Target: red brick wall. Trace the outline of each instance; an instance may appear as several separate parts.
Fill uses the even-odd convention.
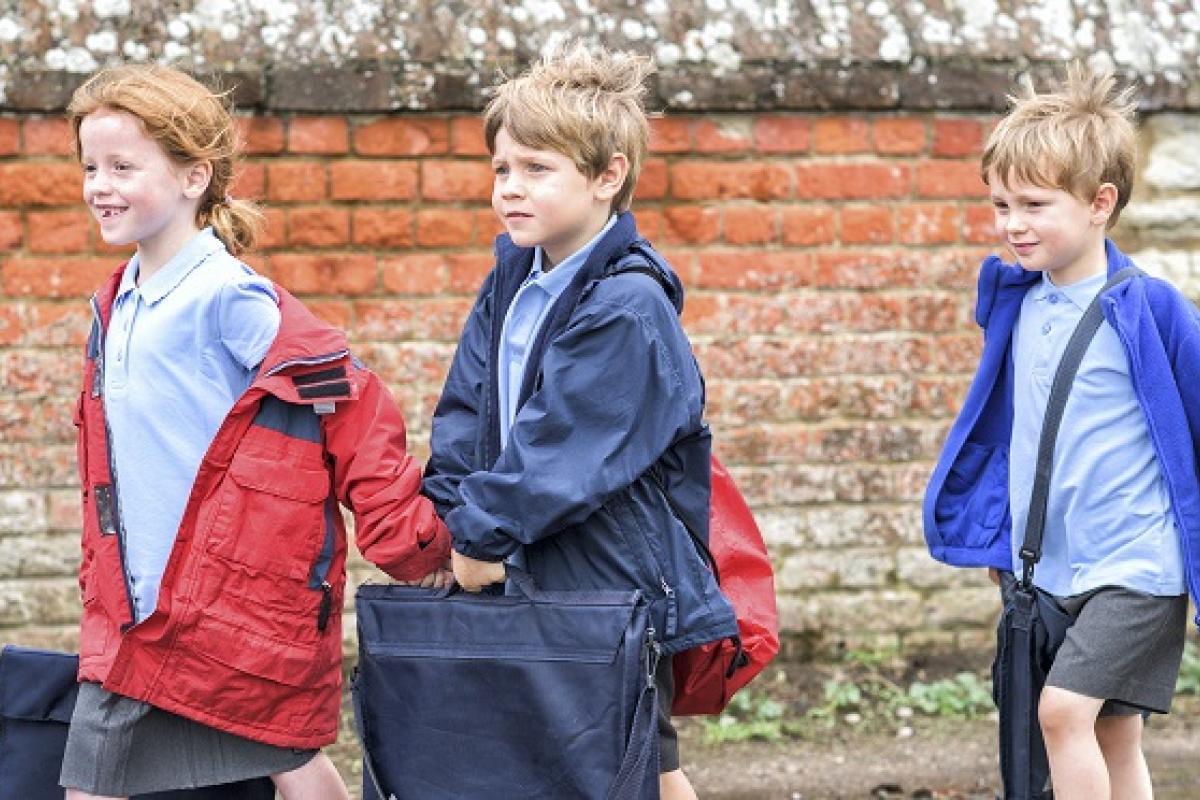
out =
[[[990,242],[990,214],[976,168],[987,117],[927,114],[761,115],[660,118],[634,204],[641,231],[669,255],[690,291],[685,320],[709,382],[711,419],[721,457],[735,469],[766,530],[776,557],[785,627],[805,643],[952,643],[979,636],[995,606],[990,589],[929,562],[921,542],[919,501],[927,471],[966,385],[979,340],[970,320],[975,268]],[[414,449],[426,453],[429,416],[464,316],[487,269],[497,225],[489,206],[490,173],[477,116],[281,116],[241,118],[248,159],[234,193],[263,199],[270,224],[261,248],[249,261],[349,331],[363,360],[385,377],[406,410]],[[80,177],[61,118],[0,116],[0,538],[0,640],[69,643],[75,614],[76,505],[71,407],[90,291],[123,257],[103,245],[80,202]],[[953,584],[958,595],[952,606],[936,596]]]

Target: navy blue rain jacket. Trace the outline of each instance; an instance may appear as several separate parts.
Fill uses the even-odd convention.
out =
[[[455,549],[475,559],[498,561],[522,548],[527,568],[542,589],[638,588],[650,599],[652,620],[665,653],[675,652],[738,633],[734,615],[680,518],[707,539],[710,483],[710,436],[703,421],[704,393],[702,378],[679,319],[684,289],[671,269],[638,235],[631,213],[625,212],[597,244],[584,266],[553,306],[531,352],[514,422],[502,452],[499,436],[497,360],[501,328],[509,305],[531,268],[534,250],[515,246],[506,234],[496,240],[496,266],[485,281],[464,330],[432,423],[431,455],[423,487],[450,527]]]

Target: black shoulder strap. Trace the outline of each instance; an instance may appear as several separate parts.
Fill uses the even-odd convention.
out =
[[[1137,267],[1125,267],[1107,281],[1088,306],[1072,334],[1057,368],[1052,382],[1039,441],[1035,473],[1023,544],[1019,552],[1023,563],[1022,584],[1026,590],[1031,590],[1034,566],[1041,557],[1053,458],[1058,432],[1070,390],[1083,357],[1104,319],[1100,300],[1108,290],[1141,272]]]
[[[670,288],[664,278],[663,272],[653,266],[658,257],[643,239],[631,244],[628,252],[619,260],[611,272],[604,277],[613,277],[620,274],[633,273],[643,274],[653,278],[668,292]]]

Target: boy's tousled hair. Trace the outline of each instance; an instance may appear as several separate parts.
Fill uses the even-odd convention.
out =
[[[612,211],[627,211],[648,147],[649,127],[643,104],[646,78],[655,70],[649,59],[632,54],[589,49],[580,42],[572,47],[559,49],[542,59],[525,73],[502,84],[484,111],[484,136],[489,152],[495,153],[495,139],[502,128],[514,141],[526,147],[556,151],[570,157],[582,174],[594,179],[607,167],[616,152],[626,155],[630,171],[612,202]]]
[[[76,155],[81,158],[79,132],[83,119],[90,114],[106,109],[126,112],[139,119],[147,135],[157,143],[168,157],[181,165],[205,160],[212,165],[212,178],[198,206],[196,224],[201,227],[211,225],[216,235],[235,256],[252,248],[262,226],[264,216],[256,204],[229,196],[238,154],[238,138],[227,96],[213,91],[183,72],[166,66],[146,64],[110,67],[99,71],[75,91],[67,111],[74,135]]]
[[[1011,110],[989,135],[980,169],[985,184],[993,172],[1005,184],[1014,179],[1034,185],[1063,190],[1090,204],[1102,184],[1111,183],[1117,188],[1117,202],[1107,224],[1113,226],[1129,199],[1134,185],[1137,150],[1136,132],[1133,121],[1136,106],[1132,86],[1116,92],[1116,81],[1110,72],[1092,72],[1076,62],[1068,66],[1066,79],[1055,91],[1038,94],[1027,76],[1020,96],[1010,96]]]

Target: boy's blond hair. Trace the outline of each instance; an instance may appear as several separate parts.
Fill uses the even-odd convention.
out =
[[[649,127],[642,101],[645,91],[644,81],[655,69],[647,58],[631,54],[589,49],[581,43],[547,56],[521,76],[504,81],[484,111],[484,134],[489,152],[495,153],[495,139],[502,128],[514,141],[526,147],[559,152],[571,159],[582,174],[592,180],[607,168],[615,152],[625,154],[629,164],[628,176],[611,204],[614,212],[627,210],[648,148]]]
[[[1093,73],[1077,63],[1068,66],[1066,81],[1053,92],[1038,94],[1027,77],[1021,97],[1008,97],[1013,108],[988,136],[980,171],[986,184],[993,172],[1005,184],[1012,180],[1065,191],[1090,204],[1102,184],[1111,182],[1117,189],[1118,199],[1107,225],[1112,228],[1129,199],[1134,184],[1137,149],[1132,86],[1116,93],[1116,79],[1108,72]]]
[[[67,109],[67,115],[73,130],[77,158],[81,156],[79,133],[82,122],[90,114],[106,110],[125,112],[137,118],[148,136],[157,143],[166,155],[179,165],[208,161],[212,168],[211,180],[197,210],[196,224],[202,228],[210,225],[232,254],[239,255],[253,247],[263,222],[263,214],[255,203],[229,196],[239,155],[237,132],[226,94],[214,92],[190,76],[174,68],[150,64],[130,64],[101,69],[76,90]]]

